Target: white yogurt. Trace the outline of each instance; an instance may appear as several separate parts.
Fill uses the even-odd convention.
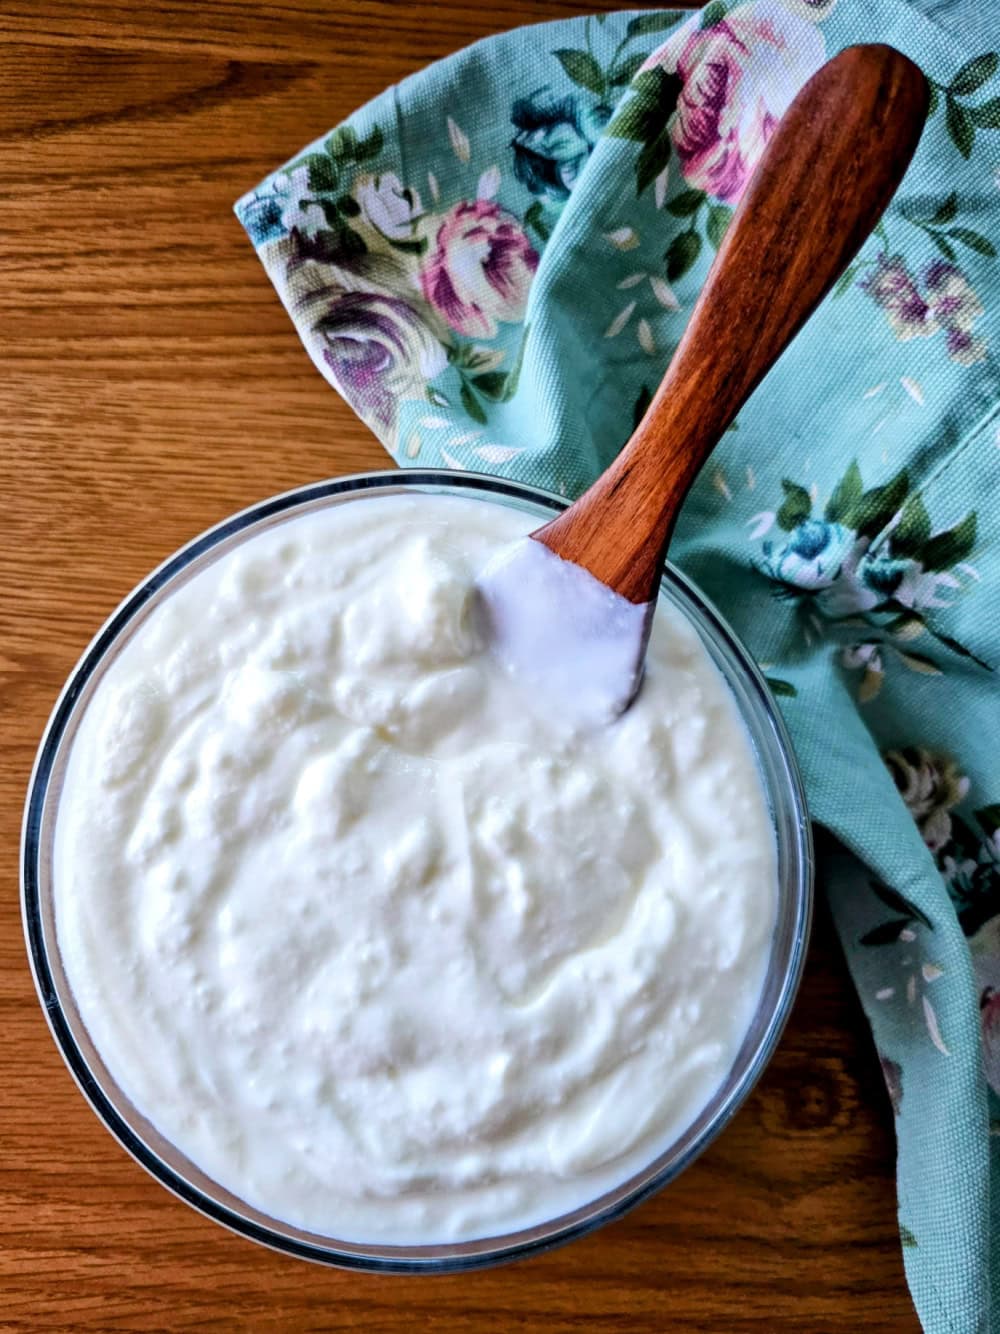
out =
[[[778,899],[774,835],[755,761],[732,697],[693,629],[669,607],[656,612],[642,694],[617,724],[593,732],[576,727],[483,653],[469,601],[475,578],[499,549],[535,526],[530,515],[484,502],[427,496],[370,498],[289,520],[246,541],[185,583],[146,619],[100,681],[74,741],[55,831],[57,941],[83,1018],[114,1079],[164,1135],[222,1186],[277,1219],[348,1241],[411,1244],[465,1240],[529,1226],[589,1202],[642,1168],[691,1123],[727,1074],[751,1020],[766,968]]]
[[[605,585],[581,566],[561,558],[540,541],[524,539],[503,546],[478,576],[477,588],[489,650],[519,681],[523,690],[543,694],[546,707],[579,726],[602,727],[616,720],[637,693],[653,608],[652,603],[634,604]]]

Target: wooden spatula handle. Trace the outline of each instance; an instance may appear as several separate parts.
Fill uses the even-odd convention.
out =
[[[928,85],[918,67],[887,45],[867,45],[845,49],[816,73],[799,93],[775,131],[735,213],[669,369],[642,422],[618,459],[574,506],[535,535],[561,556],[587,567],[597,578],[634,602],[646,602],[652,595],[678,510],[700,466],[751,393],[856,254],[897,189],[919,140],[928,109]]]

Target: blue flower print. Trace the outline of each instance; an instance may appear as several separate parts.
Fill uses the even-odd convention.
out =
[[[256,247],[273,240],[279,239],[286,233],[282,222],[283,200],[272,193],[256,195],[240,206],[240,219]]]
[[[770,541],[763,542],[763,571],[776,582],[805,591],[815,591],[829,587],[837,581],[857,542],[857,534],[840,523],[810,518],[799,524],[778,548]]]
[[[603,104],[586,108],[573,93],[558,97],[545,87],[529,96],[515,101],[511,113],[511,119],[516,131],[512,144],[515,176],[533,194],[553,203],[562,203],[567,199],[611,114],[611,109]]]

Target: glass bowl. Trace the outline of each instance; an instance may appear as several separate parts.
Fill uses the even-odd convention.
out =
[[[70,748],[87,703],[108,666],[153,609],[184,581],[251,535],[318,508],[360,503],[378,495],[419,492],[461,496],[512,506],[544,519],[567,502],[531,487],[489,477],[450,471],[408,470],[357,475],[310,485],[261,502],[194,539],[157,569],[121,604],[88,647],[57,701],[38,752],[29,788],[22,836],[22,904],[26,937],[37,989],[52,1033],[78,1085],[108,1129],[144,1168],[189,1205],[244,1236],[294,1256],[360,1270],[407,1273],[461,1271],[514,1260],[566,1242],[619,1217],[671,1181],[696,1158],[732,1118],[765,1069],[788,1016],[803,968],[812,907],[812,849],[805,799],[787,733],[762,676],[731,630],[693,584],[668,565],[661,592],[691,620],[734,696],[753,745],[774,823],[779,875],[779,900],[769,965],[757,1011],[727,1078],[692,1125],[646,1168],[583,1207],[524,1230],[472,1241],[437,1245],[393,1246],[353,1243],[299,1229],[257,1210],[221,1187],[182,1154],[130,1103],[106,1068],[83,1023],[70,990],[56,939],[52,867],[55,820]]]

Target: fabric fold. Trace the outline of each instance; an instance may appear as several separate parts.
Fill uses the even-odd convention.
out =
[[[741,193],[776,123],[808,76],[846,44],[887,41],[918,61],[933,85],[932,111],[913,166],[875,234],[715,451],[687,501],[670,554],[718,605],[764,668],[794,737],[814,817],[828,832],[820,875],[882,1063],[896,1118],[901,1239],[908,1280],[926,1330],[965,1334],[1000,1328],[990,1306],[1000,1247],[1000,1099],[1000,451],[1000,59],[960,5],[920,0],[930,19],[902,0],[716,0],[695,14],[645,11],[539,25],[487,39],[388,90],[241,198],[235,209],[318,369],[374,430],[398,463],[498,473],[574,497],[614,458],[659,381]]]

